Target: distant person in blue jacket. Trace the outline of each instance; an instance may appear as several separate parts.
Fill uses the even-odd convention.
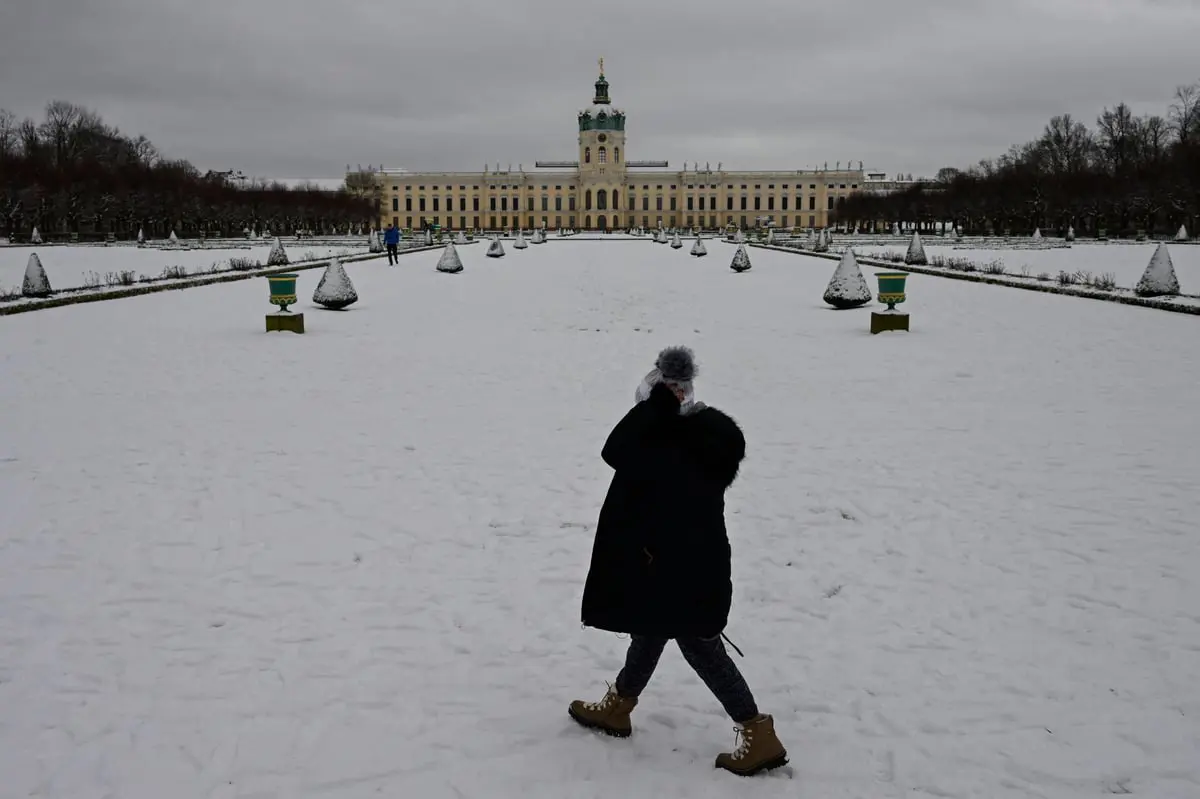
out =
[[[400,239],[400,231],[394,222],[387,227],[384,236],[384,242],[388,253],[389,265],[393,265],[398,263],[398,246]]]

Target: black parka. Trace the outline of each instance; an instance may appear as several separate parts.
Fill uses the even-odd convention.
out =
[[[668,638],[711,637],[720,634],[727,624],[731,601],[731,552],[724,520],[724,492],[733,483],[745,454],[745,438],[734,420],[715,408],[705,407],[681,416],[680,403],[670,388],[658,383],[647,400],[634,406],[610,433],[601,455],[615,472],[600,514],[582,604],[582,622],[587,626],[615,632]]]

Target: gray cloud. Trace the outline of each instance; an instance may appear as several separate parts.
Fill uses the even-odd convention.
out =
[[[0,9],[0,106],[36,117],[47,100],[64,99],[88,105],[125,131],[148,134],[169,156],[187,158],[202,168],[238,168],[254,175],[336,177],[347,163],[381,163],[413,169],[466,169],[575,157],[575,111],[589,103],[597,56],[604,56],[614,102],[628,113],[628,157],[718,163],[741,168],[790,168],[860,159],[870,168],[929,174],[944,165],[966,166],[1035,136],[1050,115],[1069,112],[1090,123],[1102,107],[1125,99],[1140,113],[1164,113],[1175,84],[1197,79],[1193,46],[1200,29],[1200,4],[1190,0],[907,0],[848,0],[818,9],[792,0],[752,0],[734,5],[707,0],[684,5],[623,0],[595,4],[561,0],[451,1],[418,4],[357,0],[340,4],[314,0],[208,0],[7,0]]]

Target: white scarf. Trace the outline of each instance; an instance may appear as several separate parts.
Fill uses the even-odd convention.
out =
[[[657,368],[650,371],[643,379],[635,391],[635,402],[639,403],[646,401],[655,385],[663,381],[661,372]],[[690,382],[685,385],[685,394],[680,406],[680,415],[688,415],[706,407],[695,400],[694,388]]]

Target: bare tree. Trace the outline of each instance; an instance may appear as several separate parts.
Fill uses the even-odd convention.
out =
[[[1044,165],[1049,172],[1056,175],[1069,175],[1081,173],[1088,165],[1095,146],[1094,140],[1090,132],[1084,124],[1073,119],[1069,113],[1051,118],[1038,143],[1044,154]]]
[[[0,160],[17,155],[18,144],[20,140],[19,127],[16,116],[7,109],[0,108]]]
[[[1176,102],[1170,106],[1168,119],[1175,134],[1178,143],[1185,146],[1200,137],[1200,81],[1189,85],[1181,85],[1176,87],[1175,96]]]
[[[1122,102],[1110,110],[1106,107],[1097,119],[1099,149],[1105,163],[1114,175],[1123,172],[1129,164],[1136,144],[1138,123],[1129,106]]]

